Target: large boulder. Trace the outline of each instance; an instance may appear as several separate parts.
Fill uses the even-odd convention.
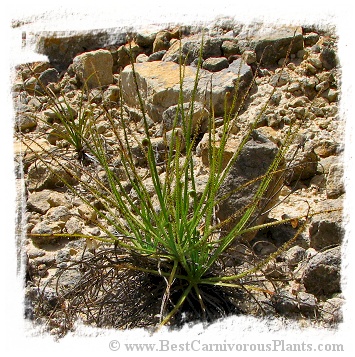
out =
[[[266,65],[272,65],[277,63],[281,58],[285,58],[288,51],[291,45],[290,53],[296,53],[304,48],[303,36],[301,27],[283,26],[285,27],[273,27],[261,29],[255,28],[255,30],[248,33],[240,34],[237,38],[240,44],[244,42],[246,45],[245,50],[251,49],[255,51],[257,62],[262,59],[262,63]]]
[[[75,32],[61,31],[52,32],[44,31],[34,34],[34,41],[36,44],[36,52],[46,55],[53,66],[60,71],[65,70],[71,63],[74,57],[84,52],[95,50],[111,45],[119,46],[126,43],[127,32],[122,29],[103,29],[101,30],[95,30]],[[113,32],[115,36],[111,36]]]
[[[137,81],[141,96],[144,101],[147,114],[156,122],[162,121],[162,113],[170,107],[178,104],[180,93],[180,66],[173,62],[155,61],[153,62],[138,63],[134,65]],[[227,95],[227,108],[230,108],[233,98],[237,81],[239,81],[238,97],[241,99],[252,79],[252,72],[249,66],[244,63],[240,58],[231,64],[228,68],[213,74],[205,70],[201,69],[199,75],[199,80],[195,100],[204,103],[211,97],[215,115],[223,115],[225,107],[224,104]],[[139,101],[137,95],[132,66],[128,65],[121,73],[123,96],[128,106],[139,107]],[[182,89],[184,102],[190,102],[194,88],[197,68],[187,65],[184,69],[184,77]],[[209,107],[209,103],[205,104]]]
[[[246,184],[265,174],[272,163],[278,151],[278,146],[255,130],[250,139],[244,146],[238,157],[231,167],[225,179],[218,192],[218,198],[221,199],[217,213],[217,217],[221,222],[225,222],[222,229],[228,232],[240,219],[246,210],[253,202],[254,197],[262,180],[257,180],[251,184],[247,185]],[[277,202],[279,189],[283,183],[280,174],[275,174],[256,210],[251,218],[245,227],[261,224],[267,219],[267,211]],[[251,241],[255,236],[257,231],[244,235],[243,240]],[[285,165],[282,162],[281,166]]]
[[[112,56],[110,52],[106,50],[98,50],[84,53],[75,57],[73,61],[73,69],[76,74],[82,83],[87,85],[91,89],[96,87],[100,87],[112,84],[113,82],[113,75],[112,71],[113,65],[113,60]]]

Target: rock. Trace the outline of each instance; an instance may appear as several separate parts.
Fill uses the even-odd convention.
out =
[[[337,156],[328,156],[326,157],[320,157],[320,159],[318,163],[318,167],[317,171],[321,174],[328,174],[329,172],[330,167],[334,164],[338,163],[339,159],[339,157]]]
[[[242,216],[244,208],[248,207],[252,201],[256,191],[261,182],[259,181],[249,185],[242,189],[234,191],[239,187],[256,178],[266,173],[266,172],[273,161],[278,151],[277,145],[255,131],[250,139],[244,146],[239,156],[232,166],[218,192],[217,198],[228,197],[228,199],[223,199],[219,204],[219,208],[216,214],[217,218],[223,223],[237,213],[233,220],[227,223],[223,226],[223,230],[229,231],[239,220]],[[274,205],[278,197],[278,190],[282,184],[282,179],[280,179],[280,174],[276,174],[265,193],[264,196],[253,215],[252,226],[263,223],[267,217],[267,214],[262,214]],[[243,238],[243,240],[252,240],[257,232],[252,232]],[[238,213],[241,209],[242,213]],[[248,227],[249,223],[244,228]]]
[[[316,56],[312,56],[308,58],[308,62],[314,67],[319,70],[322,69],[322,61]]]
[[[157,33],[153,43],[153,53],[156,52],[164,50],[168,50],[170,46],[170,41],[172,38],[172,36],[170,32],[165,30]]]
[[[242,55],[242,58],[248,65],[256,62],[257,58],[255,51],[250,51],[246,50],[248,51],[244,51]]]
[[[148,29],[137,32],[137,33],[135,37],[135,41],[139,46],[144,47],[149,47],[153,45],[155,39],[157,34],[157,30],[153,30]]]
[[[67,196],[63,193],[54,191],[49,191],[49,196],[48,194],[47,200],[51,207],[64,206],[68,208],[71,208],[72,205],[71,204],[66,197]]]
[[[322,138],[318,140],[319,141],[315,144],[314,151],[314,152],[322,158],[324,158],[330,156],[334,156],[337,152],[339,148],[339,143],[331,139],[324,139]]]
[[[342,223],[342,211],[335,211],[327,214],[327,212],[315,215],[311,217],[309,228],[310,246],[319,251],[331,246],[337,245],[341,244],[345,234],[345,230]],[[337,208],[342,209],[342,200],[336,200],[331,204],[323,204],[321,207],[317,208],[317,212],[319,209],[325,211],[331,209]]]
[[[43,220],[35,225],[33,229],[31,230],[31,234],[37,234],[40,236],[31,236],[32,241],[36,245],[41,245],[56,242],[59,238],[51,235],[58,233],[61,233],[61,229],[60,224],[59,226],[57,222],[51,222],[47,220]]]
[[[68,234],[81,234],[82,232],[83,226],[83,222],[77,217],[72,217],[68,219],[68,220],[65,224],[65,228]]]
[[[288,265],[292,267],[296,266],[299,262],[301,262],[305,255],[306,250],[304,248],[297,245],[295,246],[290,248],[285,254],[284,258]]]
[[[117,57],[116,64],[119,71],[131,63],[130,57],[129,54],[129,49],[124,44],[117,49]]]
[[[77,173],[78,167],[71,167],[66,160],[61,161],[56,165],[51,166],[51,170],[49,170],[48,166],[39,160],[37,160],[29,166],[28,171],[28,188],[30,192],[35,191],[40,191],[44,189],[55,189],[59,187],[64,187],[66,182],[71,185],[75,185],[77,183],[78,171]],[[70,171],[74,171],[75,175],[71,174]]]
[[[153,53],[148,57],[147,61],[149,62],[158,61],[162,60],[162,59],[167,51],[165,50],[160,50],[162,51],[158,51]]]
[[[25,89],[28,94],[33,95],[35,94],[35,90],[37,83],[37,79],[34,77],[30,77],[24,81],[23,85]]]
[[[183,111],[185,120],[191,115],[191,103],[184,103],[182,107],[178,105],[172,106],[163,112],[162,117],[162,124],[161,126],[164,132],[168,131],[173,129],[174,121],[176,126],[182,128],[183,124],[182,121],[182,115],[181,111]],[[202,103],[196,102],[193,104],[192,123],[192,135],[198,132],[203,133],[207,131],[208,127],[208,122],[209,114],[208,110],[204,107]]]
[[[16,126],[16,130],[21,132],[35,128],[37,125],[37,121],[35,117],[32,113],[21,113],[16,116],[16,120],[15,122]]]
[[[143,54],[143,49],[134,42],[131,42],[123,46],[120,46],[117,50],[117,60],[116,64],[118,69],[122,69],[128,65],[131,64],[131,56],[134,63],[140,54]]]
[[[57,83],[59,80],[59,75],[58,71],[54,68],[50,68],[42,72],[38,78],[38,80],[43,86],[47,86],[50,83]]]
[[[136,62],[138,63],[142,63],[148,61],[148,57],[149,58],[146,54],[139,54],[136,58]]]
[[[237,41],[233,41],[225,40],[227,41],[223,41],[221,45],[222,54],[227,58],[231,57],[229,56],[240,54],[240,50]]]
[[[228,60],[224,57],[211,57],[202,62],[202,68],[211,72],[216,72],[221,70],[225,68],[228,68],[229,64]]]
[[[334,102],[338,100],[339,92],[338,90],[335,90],[331,88],[329,88],[323,92],[322,95],[323,96],[328,99],[329,103],[330,103]]]
[[[302,27],[297,28],[284,26],[285,27],[270,28],[263,31],[257,31],[251,35],[250,45],[250,49],[254,50],[256,54],[256,60],[259,62],[262,58],[262,63],[265,65],[269,65],[276,64],[281,58],[285,58],[289,48],[292,42],[290,54],[296,53],[303,48],[303,42]],[[238,39],[242,37],[239,34]]]
[[[112,102],[113,103],[117,103],[119,99],[120,95],[120,90],[119,86],[115,85],[110,85],[105,91],[103,95],[104,99],[104,102],[108,103]]]
[[[66,221],[67,222],[71,216],[71,214],[66,206],[57,206],[59,207],[54,207],[50,208],[46,214],[46,218],[50,221],[53,222],[57,222],[64,227]]]
[[[330,166],[328,176],[327,174],[326,187],[327,198],[333,199],[338,197],[345,193],[344,178],[344,173],[343,164],[339,163],[337,163]]]
[[[313,32],[303,35],[304,39],[304,46],[309,47],[310,47],[314,45],[318,42],[319,38],[319,34],[314,32]]]
[[[290,276],[290,270],[288,266],[285,262],[275,262],[273,261],[269,263],[263,268],[263,272],[266,278],[277,279],[283,279],[286,277]],[[262,253],[263,254],[265,258],[266,257],[270,255],[270,254],[274,252],[274,250],[267,250]]]
[[[175,148],[177,144],[177,138],[179,138],[180,144],[179,143],[181,152],[182,151],[185,149],[186,144],[182,129],[181,128],[177,128],[173,131],[174,130],[167,131],[165,135],[166,137],[166,142],[168,146],[172,145]],[[164,159],[163,155],[158,155],[163,159]]]
[[[97,215],[96,211],[92,208],[85,204],[83,204],[78,207],[78,212],[79,214],[85,221],[92,222],[96,221],[97,217]]]
[[[196,155],[201,158],[203,165],[204,165],[208,167],[210,166],[209,147],[209,133],[205,133],[202,139],[199,143],[196,148]],[[234,139],[235,138],[231,138],[227,141],[226,145],[224,149],[222,163],[222,169],[224,169],[225,168],[232,157],[236,149],[240,143],[240,140]],[[215,148],[219,148],[220,144],[218,141],[214,143]]]
[[[300,149],[297,144],[290,145],[290,149],[286,155],[286,160],[289,164],[286,175],[286,182],[290,184],[291,183],[297,180],[304,180],[309,179],[316,175],[317,171],[318,157],[316,153],[314,152],[312,144],[306,141],[304,148]]]
[[[298,306],[301,313],[308,315],[311,314],[315,314],[317,307],[317,301],[316,297],[312,294],[311,294],[304,292],[299,292],[297,295]]]
[[[44,190],[39,192],[35,192],[29,195],[27,201],[27,209],[30,211],[37,212],[41,214],[45,214],[51,207],[50,203],[48,201],[49,195],[50,195],[52,191],[48,190]]]
[[[33,73],[38,74],[40,74],[50,68],[50,63],[48,62],[38,62],[32,69]]]
[[[141,94],[145,104],[145,109],[150,118],[156,122],[162,121],[162,113],[170,107],[177,104],[179,99],[180,85],[180,68],[178,64],[171,62],[166,62],[156,61],[136,64],[135,69],[138,85],[141,90]],[[239,77],[240,83],[238,97],[241,100],[242,95],[252,79],[252,73],[250,67],[240,60],[236,60],[229,67],[213,74],[213,81],[211,73],[202,69],[200,71],[200,79],[197,88],[196,101],[204,102],[206,98],[210,98],[210,82],[212,79],[212,102],[216,116],[224,114],[226,93],[230,93],[227,98],[227,107],[231,105],[235,88],[235,84]],[[136,93],[136,89],[134,81],[132,67],[128,66],[121,72],[122,82],[123,96],[128,106],[139,108],[139,102]],[[185,68],[185,74],[183,86],[183,101],[190,101],[194,87],[196,74],[197,69],[187,65]]]
[[[48,32],[43,31],[36,34],[36,52],[46,55],[48,58],[50,63],[59,71],[67,69],[74,57],[86,51],[92,51],[110,45],[118,46],[126,43],[127,35],[127,31],[123,31],[122,29],[116,29],[114,39],[112,36],[112,29],[95,30],[91,30],[85,31],[79,31],[74,33],[74,34],[67,31],[63,32]]]
[[[269,83],[273,86],[276,87],[281,87],[289,83],[290,79],[290,75],[285,71],[280,72],[282,73],[275,73],[275,74],[271,76],[270,81]]]
[[[332,69],[336,67],[338,62],[337,59],[334,49],[327,47],[325,47],[321,50],[320,55],[320,59],[321,61],[323,66],[328,70]]]
[[[317,296],[328,296],[334,293],[339,293],[341,288],[340,283],[341,255],[341,250],[339,246],[316,254],[310,259],[305,268],[304,275],[302,280],[307,292],[311,293]]]
[[[345,300],[341,298],[336,297],[334,298],[328,299],[323,305],[320,311],[321,316],[324,321],[329,324],[334,324],[342,322],[343,320],[342,306],[344,305],[345,301]]]
[[[172,61],[176,63],[180,63],[180,54],[182,55],[182,60],[186,65],[190,65],[193,61],[199,58],[200,51],[202,40],[200,35],[194,35],[175,42],[168,50],[164,56],[162,60],[165,61]],[[222,38],[205,36],[203,39],[202,58],[206,59],[210,57],[221,57],[221,45],[223,41]],[[181,54],[180,51],[180,46],[181,48]]]
[[[91,89],[96,87],[100,87],[112,84],[113,82],[113,75],[112,71],[113,63],[113,59],[111,54],[108,50],[101,50],[86,52],[82,54],[75,57],[73,61],[73,69],[76,74],[79,78],[82,83],[87,85]]]
[[[285,289],[283,289],[272,296],[271,301],[274,307],[277,312],[283,314],[287,314],[297,312],[299,311],[298,304],[296,299],[294,295],[289,291]]]

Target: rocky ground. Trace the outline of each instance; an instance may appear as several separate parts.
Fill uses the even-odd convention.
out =
[[[99,237],[102,233],[95,223],[99,220],[96,214],[61,185],[56,176],[44,168],[33,152],[43,155],[52,150],[60,150],[64,160],[76,160],[74,153],[65,141],[59,139],[56,133],[63,129],[59,123],[55,124],[50,101],[39,85],[39,80],[54,92],[67,98],[73,111],[79,112],[80,84],[86,81],[91,91],[85,102],[97,115],[96,125],[99,133],[105,137],[113,155],[115,150],[114,134],[101,113],[100,104],[106,103],[113,117],[118,113],[120,106],[118,80],[122,79],[122,89],[125,102],[124,113],[138,138],[143,137],[139,105],[134,94],[134,85],[128,50],[132,50],[139,85],[144,88],[143,95],[157,152],[163,146],[162,131],[169,132],[175,114],[179,91],[179,55],[180,47],[186,62],[184,94],[188,100],[192,91],[201,41],[201,29],[185,26],[156,32],[148,30],[130,34],[131,41],[103,47],[97,46],[93,38],[82,39],[87,45],[85,50],[77,48],[78,38],[57,38],[51,35],[38,39],[42,50],[51,61],[18,66],[13,86],[13,98],[17,113],[15,127],[15,171],[20,193],[24,183],[26,209],[23,215],[19,207],[19,231],[35,234],[87,234]],[[295,166],[289,173],[278,198],[279,203],[266,218],[271,221],[304,215],[310,206],[313,212],[341,208],[344,195],[342,154],[343,148],[343,121],[338,115],[340,75],[337,60],[337,39],[334,32],[305,27],[265,29],[257,26],[244,26],[227,21],[218,23],[206,31],[202,49],[203,61],[194,114],[201,122],[201,140],[196,149],[196,168],[200,185],[204,185],[208,165],[206,146],[207,138],[205,120],[208,116],[205,99],[212,92],[214,114],[223,120],[225,94],[234,92],[234,83],[238,77],[241,81],[240,90],[246,91],[255,74],[255,82],[246,100],[225,152],[226,160],[232,155],[242,135],[255,117],[260,114],[257,132],[271,145],[277,146],[292,121],[305,119],[294,146],[299,148],[295,157],[285,158]],[[279,282],[273,298],[258,296],[261,305],[270,313],[298,319],[305,323],[317,323],[327,326],[340,322],[343,301],[340,284],[341,244],[344,233],[342,225],[342,211],[313,216],[294,245],[264,269],[263,274]],[[36,319],[35,301],[39,288],[50,282],[57,270],[82,256],[87,241],[45,236],[25,239],[22,246],[27,267],[25,313],[28,318]],[[261,256],[270,253],[291,237],[300,222],[279,226],[257,233],[248,249]],[[145,173],[144,157],[137,146],[137,167]],[[253,152],[254,160],[264,155],[265,147],[261,145]],[[45,292],[47,301],[55,300],[55,291],[53,286]],[[225,210],[238,207],[238,199],[234,196],[235,202],[221,208],[221,219]],[[56,171],[72,183],[77,182],[57,165]],[[260,313],[251,307],[246,301],[242,308],[251,313]],[[88,78],[92,62],[99,75]],[[274,89],[268,108],[262,112],[263,107]],[[149,176],[146,180],[147,187],[152,186]],[[290,57],[285,61],[292,40]],[[67,284],[76,277],[69,274]],[[31,150],[24,145],[21,140],[25,141]]]

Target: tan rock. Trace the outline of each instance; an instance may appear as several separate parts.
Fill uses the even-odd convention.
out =
[[[98,87],[109,85],[113,83],[113,73],[112,75],[113,59],[111,54],[108,50],[100,50],[88,52],[82,54],[75,57],[73,61],[73,69],[82,82],[88,85],[89,88],[93,88]]]

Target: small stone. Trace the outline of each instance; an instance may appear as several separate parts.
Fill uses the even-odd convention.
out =
[[[66,222],[65,227],[65,228],[68,234],[80,234],[82,233],[82,229],[83,223],[79,218],[76,217],[72,217]]]
[[[301,91],[302,88],[300,82],[296,81],[297,82],[292,82],[288,87],[288,91],[292,93],[296,92],[297,91]]]
[[[28,249],[27,250],[27,254],[28,258],[32,259],[44,256],[47,253],[42,249],[40,249],[33,246],[32,246]]]
[[[337,163],[330,166],[328,175],[327,176],[326,186],[327,198],[333,199],[338,197],[345,193],[344,178],[343,180],[344,175],[344,171],[343,166],[341,163]]]
[[[59,222],[63,223],[63,227],[64,227],[64,223],[67,222],[71,215],[67,207],[63,206],[60,206],[56,207],[50,208],[46,214],[47,219],[50,221],[55,222]]]
[[[307,105],[305,104],[309,102],[309,99],[307,97],[303,96],[301,97],[299,97],[293,100],[290,104],[290,106],[294,108],[299,107],[304,107]]]
[[[207,59],[202,63],[202,68],[211,72],[216,72],[229,67],[229,63],[227,59],[224,57],[211,57]]]
[[[273,86],[279,87],[283,86],[289,82],[290,81],[290,77],[288,73],[283,71],[283,72],[275,74],[270,78],[270,84]]]
[[[335,51],[333,49],[326,47],[324,47],[321,51],[320,55],[320,59],[325,69],[326,68],[328,70],[335,68],[337,65],[337,59]]]
[[[163,50],[168,50],[170,46],[170,41],[172,38],[171,32],[164,30],[157,33],[155,39],[153,43],[153,53],[156,52]]]
[[[148,57],[149,58],[146,54],[139,54],[136,58],[136,62],[138,63],[142,63],[148,61]]]
[[[227,58],[228,58],[233,55],[240,54],[240,50],[237,41],[231,41],[227,40],[222,42],[221,48],[223,55]]]
[[[345,303],[344,299],[340,298],[331,298],[326,301],[323,305],[322,309],[320,309],[320,312],[321,316],[325,322],[330,324],[339,323],[343,321],[342,307]]]
[[[39,74],[45,71],[50,68],[50,63],[48,62],[41,62],[37,64],[36,64],[33,69],[33,73],[38,74]]]
[[[318,92],[320,91],[324,91],[329,88],[329,83],[328,81],[324,81],[322,83],[321,81],[318,85],[317,84],[315,88]]]
[[[316,254],[307,263],[302,281],[305,287],[307,292],[311,293],[317,296],[328,296],[334,293],[340,292],[340,287],[341,251],[339,246]]]
[[[299,292],[297,295],[297,299],[299,308],[302,313],[306,314],[310,314],[315,313],[315,312],[317,308],[317,301],[316,297],[312,294],[311,294],[304,292]]]
[[[83,204],[78,207],[78,212],[81,217],[85,220],[91,222],[92,222],[96,221],[97,217],[97,213],[90,207],[85,204]]]
[[[242,58],[248,65],[256,62],[257,58],[255,51],[246,50],[248,51],[244,51],[242,55]]]
[[[161,60],[167,51],[165,50],[160,50],[162,51],[158,51],[153,53],[149,56],[147,60],[148,62],[159,61]]]
[[[295,297],[290,291],[286,290],[281,290],[272,296],[271,300],[275,309],[278,313],[285,314],[297,312],[299,311],[298,305],[297,301]]]
[[[288,265],[293,267],[297,265],[305,256],[305,254],[306,250],[303,248],[299,246],[294,246],[287,251],[285,255],[285,261],[286,261]]]
[[[107,102],[114,102],[116,103],[119,99],[120,94],[120,90],[119,86],[115,85],[110,85],[105,91],[103,95],[104,101]]]
[[[48,194],[47,202],[49,203],[51,207],[64,206],[68,207],[68,209],[71,205],[68,201],[64,193],[53,191],[45,191],[49,193]]]
[[[51,206],[49,202],[48,203],[48,198],[51,192],[52,191],[46,190],[42,190],[44,191],[36,192],[30,194],[27,200],[27,208],[31,211],[37,212],[41,214],[45,214],[50,208]]]
[[[38,79],[38,81],[43,85],[41,86],[46,86],[50,83],[57,83],[59,80],[59,75],[58,71],[54,68],[50,68],[41,73],[41,74]]]
[[[153,30],[144,30],[146,31],[138,32],[135,38],[135,41],[139,46],[144,47],[148,47],[152,46],[156,37],[157,32]]]
[[[39,191],[45,189],[54,189],[65,186],[64,181],[71,185],[77,183],[78,171],[77,173],[78,168],[70,165],[66,160],[58,161],[58,165],[51,167],[51,172],[48,168],[48,164],[44,163],[39,160],[30,165],[28,171],[28,187],[29,191]],[[75,171],[74,175],[70,173],[71,170]]]
[[[327,212],[315,215],[311,219],[309,227],[309,232],[310,246],[317,250],[321,250],[334,245],[340,245],[345,235],[345,231],[343,226],[342,211],[335,211],[327,214]],[[328,209],[341,208],[341,204],[338,200],[334,200],[335,205],[325,205],[320,208],[326,210]]]
[[[339,145],[334,141],[333,140],[323,139],[324,140],[319,140],[314,149],[315,153],[322,158],[327,158],[325,157],[333,156],[332,157],[337,153]]]
[[[61,228],[56,222],[54,223],[50,222],[46,220],[43,220],[35,225],[33,229],[31,230],[31,234],[35,234],[40,236],[31,236],[31,238],[34,244],[39,245],[46,243],[52,243],[54,242],[59,238],[51,235],[58,233],[61,233]]]
[[[317,70],[312,64],[308,63],[305,68],[305,72],[307,76],[309,76],[313,75],[317,73]]]
[[[308,61],[311,65],[317,69],[322,69],[322,64],[321,60],[317,57],[310,57],[309,56]]]
[[[296,180],[304,180],[309,179],[316,175],[317,169],[318,158],[316,154],[313,149],[312,144],[307,142],[302,150],[297,150],[297,145],[295,144],[291,146],[289,151],[286,155],[286,160],[289,161],[289,167],[288,171],[286,175],[286,182],[290,183]],[[295,108],[298,109],[305,109],[303,108]]]
[[[331,88],[325,93],[326,97],[330,103],[334,102],[338,100],[339,91],[335,90]]]
[[[71,257],[71,255],[69,249],[60,249],[56,255],[56,264],[70,261]]]
[[[319,38],[319,34],[315,33],[316,32],[313,32],[306,34],[303,36],[304,40],[304,45],[308,47],[315,45],[318,42]]]
[[[37,79],[35,77],[31,77],[26,80],[25,80],[23,84],[25,89],[28,93],[32,95],[35,94],[35,90],[37,82]]]
[[[16,118],[16,130],[19,131],[24,131],[35,128],[37,125],[37,121],[34,115],[30,113],[24,113],[22,114],[18,114]]]

